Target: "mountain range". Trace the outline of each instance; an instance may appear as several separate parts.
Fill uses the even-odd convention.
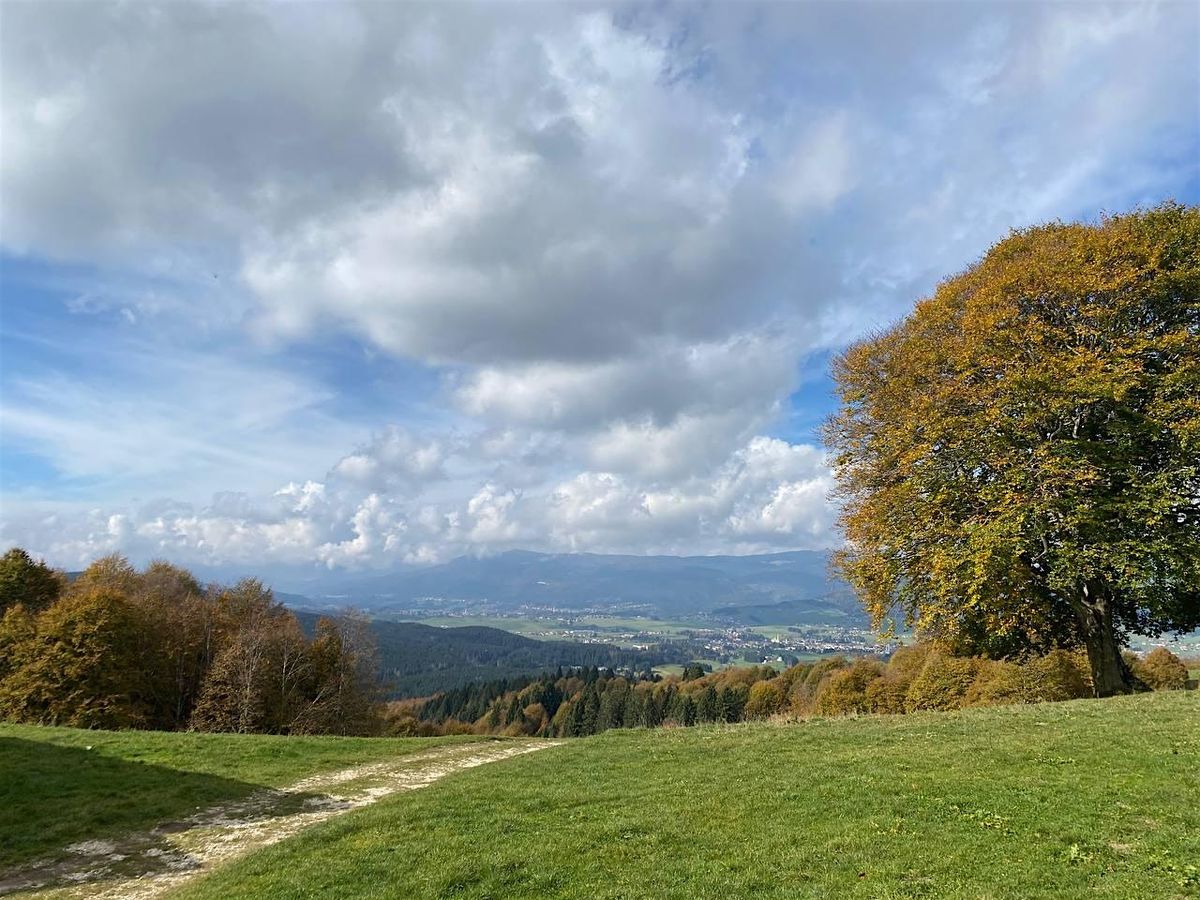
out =
[[[466,609],[504,614],[528,610],[550,609],[675,618],[699,615],[736,622],[751,615],[757,623],[849,623],[862,619],[861,609],[849,586],[830,575],[828,554],[823,551],[794,551],[764,555],[687,557],[584,554],[551,554],[516,550],[485,557],[463,557],[423,569],[406,569],[384,574],[344,576],[303,587],[302,596],[280,594],[291,605],[319,608],[353,605],[375,614],[429,613]]]

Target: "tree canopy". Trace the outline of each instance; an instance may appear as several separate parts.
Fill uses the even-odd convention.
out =
[[[373,634],[360,617],[319,618],[314,639],[306,638],[295,616],[276,601],[270,589],[251,578],[230,587],[202,586],[189,571],[159,560],[140,572],[119,554],[99,558],[70,583],[19,549],[13,549],[0,564],[0,720],[86,727],[141,727],[277,733],[373,733],[380,724],[379,688]]]
[[[36,561],[23,549],[15,547],[8,550],[0,559],[0,615],[9,608],[21,604],[28,612],[37,612],[51,605],[59,597],[66,579],[41,561]]]
[[[1170,204],[1148,211],[1106,218],[1097,224],[1053,224],[1013,233],[964,273],[945,281],[901,323],[848,349],[834,365],[841,406],[826,428],[844,506],[841,518],[848,544],[835,563],[860,594],[877,624],[900,622],[966,651],[1000,656],[1081,644],[1086,647],[1097,695],[1127,692],[1137,684],[1119,651],[1129,634],[1187,630],[1200,625],[1200,209]]]

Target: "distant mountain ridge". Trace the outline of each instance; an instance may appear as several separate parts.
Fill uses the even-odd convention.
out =
[[[849,622],[862,620],[861,608],[847,585],[830,576],[828,554],[823,551],[795,551],[753,556],[700,556],[690,557],[581,554],[551,554],[517,550],[488,557],[463,557],[423,569],[368,576],[345,576],[334,584],[326,579],[322,605],[355,605],[377,613],[484,605],[495,612],[513,612],[530,607],[675,617],[707,615],[736,620],[738,609],[756,607],[758,616],[771,616],[773,606],[785,603],[792,622]]]

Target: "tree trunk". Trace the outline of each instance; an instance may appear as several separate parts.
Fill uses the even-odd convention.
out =
[[[1113,617],[1112,601],[1105,591],[1093,585],[1085,585],[1080,596],[1074,599],[1072,605],[1080,622],[1081,630],[1091,669],[1094,696],[1103,698],[1147,689],[1132,673],[1122,657],[1120,644],[1117,640]]]

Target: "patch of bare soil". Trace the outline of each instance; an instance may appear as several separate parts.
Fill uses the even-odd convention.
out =
[[[64,858],[36,864],[0,877],[0,894],[44,897],[155,898],[180,885],[240,857],[287,838],[308,827],[375,802],[394,793],[422,788],[454,772],[554,746],[552,741],[525,741],[451,746],[306,778],[284,789],[263,789],[241,800],[204,809],[182,821],[161,823],[150,831],[131,834],[114,841],[87,841],[64,848]]]

